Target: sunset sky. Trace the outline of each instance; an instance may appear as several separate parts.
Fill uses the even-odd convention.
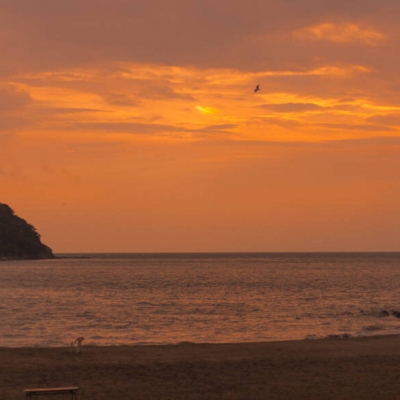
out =
[[[400,251],[400,2],[396,0],[70,0],[0,0],[0,202],[10,205],[16,213],[36,227],[44,242],[56,252],[285,251]],[[254,94],[256,84],[262,89]]]

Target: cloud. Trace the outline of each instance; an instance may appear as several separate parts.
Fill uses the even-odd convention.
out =
[[[31,131],[50,130],[157,135],[195,134],[214,125],[219,132],[229,131],[238,138],[279,137],[283,130],[289,141],[302,134],[313,140],[318,124],[323,123],[338,127],[355,126],[360,129],[365,121],[367,132],[381,128],[385,131],[393,125],[366,120],[373,115],[390,111],[386,106],[398,103],[398,84],[386,73],[389,63],[395,74],[400,66],[400,58],[391,46],[397,44],[391,36],[397,27],[389,17],[400,9],[400,4],[384,0],[385,9],[374,0],[323,2],[313,0],[278,2],[270,0],[228,0],[211,1],[171,0],[167,5],[162,0],[150,0],[142,4],[125,0],[97,0],[58,2],[43,0],[34,5],[28,0],[4,0],[0,9],[0,32],[7,40],[0,43],[1,62],[22,66],[23,70],[17,68],[9,79],[17,97],[3,102],[9,108],[13,103],[15,120],[0,123],[0,129],[8,129],[28,120]],[[254,84],[261,84],[261,92],[253,95]],[[339,106],[338,101],[344,98],[355,99]],[[384,40],[386,46],[376,46]],[[266,123],[271,129],[265,133]]]
[[[22,117],[16,117],[12,116],[14,117],[8,117],[5,119],[1,119],[0,122],[0,131],[3,132],[17,131],[22,129],[23,128],[25,129],[29,124],[29,119]]]
[[[352,130],[368,132],[379,131],[396,131],[393,127],[381,125],[356,124],[352,124],[330,123],[324,123],[322,124],[316,124],[316,126],[324,127],[326,128],[338,130]]]
[[[33,102],[29,94],[29,93],[20,90],[10,85],[4,85],[0,87],[0,113],[10,112],[17,111],[26,107]]]
[[[237,128],[239,126],[236,124],[217,124],[215,125],[209,125],[202,128],[198,128],[190,130],[194,133],[227,133]]]
[[[141,105],[141,101],[132,95],[121,93],[110,93],[112,94],[108,94],[104,95],[104,98],[105,102],[111,105],[121,106],[126,107],[137,107]]]
[[[41,107],[36,107],[34,111],[43,114],[67,114],[88,113],[111,112],[109,111],[98,109],[82,108],[76,107],[78,108],[67,108],[55,107],[51,108]]]
[[[174,126],[162,124],[131,122],[88,122],[86,123],[68,123],[58,127],[63,130],[83,132],[110,133],[119,133],[142,134],[159,134],[171,132],[180,132],[185,129]]]
[[[326,107],[323,107],[313,103],[283,103],[279,104],[264,104],[258,107],[276,112],[287,113],[293,112],[297,113],[322,110],[326,109]]]
[[[399,128],[400,126],[400,113],[396,113],[394,114],[383,114],[377,115],[370,117],[367,119],[369,122],[387,125],[390,126]]]
[[[371,28],[363,27],[353,23],[320,23],[309,27],[300,29],[294,32],[295,36],[302,39],[323,40],[339,43],[362,43],[367,45],[374,46],[380,43],[386,38],[385,35]]]
[[[200,146],[208,146],[226,148],[243,148],[252,149],[255,151],[250,153],[250,157],[254,158],[257,154],[256,151],[260,149],[259,156],[262,157],[266,157],[262,149],[269,147],[280,147],[284,148],[288,147],[315,148],[323,148],[349,146],[350,145],[354,147],[359,146],[369,145],[373,146],[378,145],[387,146],[391,148],[393,146],[400,146],[400,136],[371,136],[373,137],[362,138],[340,139],[327,139],[315,141],[303,141],[299,140],[287,141],[281,141],[277,140],[273,141],[265,140],[236,140],[216,139],[218,140],[200,142]]]
[[[6,143],[5,142],[10,140],[14,138],[14,136],[12,134],[8,133],[4,133],[0,134],[0,142]],[[0,129],[1,131],[1,127]]]
[[[29,0],[2,0],[0,13],[0,34],[3,39],[0,45],[0,73],[22,70],[55,70],[61,67],[83,66],[104,64],[111,61],[221,68],[232,67],[243,70],[281,69],[314,63],[312,48],[299,47],[290,32],[300,32],[310,38],[323,38],[330,41],[372,44],[381,41],[381,33],[376,29],[368,27],[378,25],[385,26],[383,21],[393,15],[398,15],[399,3],[387,0],[377,0],[322,2],[318,0],[276,2],[272,0],[205,0],[201,1],[171,0],[166,4],[164,0],[150,0],[143,2],[123,0],[73,0],[58,2],[47,0],[36,2]],[[324,23],[331,17],[334,22]],[[327,54],[322,48],[320,54]],[[398,24],[394,19],[390,24]]]
[[[162,124],[131,122],[101,123],[92,122],[94,123],[77,123],[65,124],[57,128],[64,130],[80,132],[113,133],[139,134],[152,135],[162,135],[168,133],[208,133],[225,132],[228,130],[233,129],[238,125],[234,124],[222,124],[208,125],[197,128],[192,127]]]
[[[11,85],[0,85],[0,117],[0,131],[4,132],[13,131],[22,127],[28,123],[28,119],[24,113],[26,110],[33,102],[31,96],[26,92]]]
[[[138,98],[157,100],[162,100],[166,99],[171,100],[178,100],[195,101],[195,99],[190,95],[186,93],[180,93],[168,86],[164,83],[156,84],[158,83],[152,84],[147,81],[146,88],[138,93]]]

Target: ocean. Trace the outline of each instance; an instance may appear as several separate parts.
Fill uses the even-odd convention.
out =
[[[174,344],[184,342],[209,343],[247,342],[313,339],[334,336],[356,336],[400,333],[400,291],[400,253],[213,253],[189,254],[60,254],[53,260],[0,261],[0,347],[50,347],[67,346],[79,336],[85,337],[84,345],[122,345]]]

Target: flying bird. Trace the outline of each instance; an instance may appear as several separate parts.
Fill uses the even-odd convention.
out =
[[[260,86],[259,88],[260,84],[259,86],[258,84],[254,90],[255,93],[259,91],[260,90]]]

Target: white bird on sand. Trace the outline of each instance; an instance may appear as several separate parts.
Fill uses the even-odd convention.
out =
[[[71,348],[73,348],[76,343],[75,353],[81,353],[82,351],[82,342],[84,341],[84,337],[78,337],[76,340],[71,343]]]
[[[254,90],[255,93],[259,91],[260,89],[261,91],[259,83]]]

